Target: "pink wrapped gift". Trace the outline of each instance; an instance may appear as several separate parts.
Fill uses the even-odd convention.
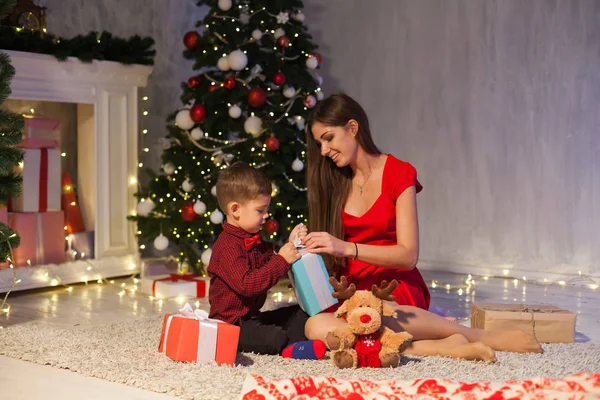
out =
[[[25,118],[25,128],[23,132],[23,137],[20,146],[26,148],[58,148],[60,143],[60,122],[56,120],[37,118]]]
[[[28,265],[28,259],[32,265],[57,264],[65,262],[65,257],[64,216],[62,211],[55,212],[35,213],[8,213],[9,224],[13,230],[17,231],[21,239],[20,246],[13,250],[14,260],[15,266],[23,266]]]
[[[180,296],[193,297],[197,298],[206,297],[208,294],[210,279],[191,274],[183,275],[171,274],[166,276],[142,277],[140,291],[158,298],[165,299]]]
[[[21,212],[36,212],[57,211],[61,211],[61,158],[59,149],[47,149],[24,149],[24,161],[21,169],[23,179],[22,192],[19,197],[11,199],[10,204],[10,211]]]

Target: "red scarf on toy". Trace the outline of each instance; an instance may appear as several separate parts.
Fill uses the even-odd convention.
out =
[[[358,361],[358,367],[365,367],[380,368],[381,364],[379,356],[379,352],[381,351],[382,347],[380,339],[379,332],[376,332],[371,334],[359,336],[354,348],[357,353]]]

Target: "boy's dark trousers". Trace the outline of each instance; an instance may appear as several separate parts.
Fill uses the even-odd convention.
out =
[[[304,329],[308,316],[298,305],[296,305],[260,313],[257,317],[245,320],[240,323],[240,335],[238,347],[238,351],[243,352],[254,352],[260,354],[276,355],[281,353],[285,347],[292,343],[307,340],[304,334]]]

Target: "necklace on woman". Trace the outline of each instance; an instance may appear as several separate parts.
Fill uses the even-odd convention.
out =
[[[377,163],[379,159],[380,158],[378,158],[373,166],[373,168],[371,168],[367,176],[361,185],[357,183],[355,184],[359,187],[360,191],[360,195],[362,196],[363,192],[363,188],[366,183],[370,177],[375,168],[375,166]]]

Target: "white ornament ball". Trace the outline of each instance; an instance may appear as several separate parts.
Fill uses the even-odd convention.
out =
[[[252,32],[252,38],[257,41],[261,39],[263,34],[260,30],[257,29]]]
[[[197,200],[194,205],[193,208],[194,212],[199,215],[201,215],[205,213],[206,211],[206,204],[200,200]]]
[[[312,56],[311,56],[307,58],[306,62],[306,66],[310,69],[316,69],[318,65],[318,62],[316,58]]]
[[[323,91],[318,91],[316,94],[316,99],[320,101],[324,99],[324,95]]]
[[[255,116],[251,116],[245,120],[244,125],[244,130],[248,133],[252,135],[254,137],[258,137],[262,132],[262,121],[259,117]]]
[[[221,10],[226,11],[228,11],[232,6],[232,0],[219,0],[218,2],[218,6]]]
[[[211,194],[216,197],[217,196],[216,185],[212,187],[211,190]]]
[[[304,164],[300,159],[296,158],[293,162],[291,166],[292,168],[295,172],[299,172],[303,170],[304,166]]]
[[[285,30],[281,28],[277,28],[274,33],[274,35],[275,39],[281,38],[280,37],[285,35]]]
[[[284,89],[283,94],[286,98],[291,98],[295,96],[296,91],[294,87],[289,86]]]
[[[210,221],[214,224],[221,224],[223,221],[224,217],[222,213],[217,209],[216,209],[211,213],[210,217]]]
[[[196,141],[201,139],[203,137],[204,133],[202,129],[198,127],[197,127],[193,129],[192,129],[190,133],[192,139],[196,140]]]
[[[308,108],[312,108],[316,105],[317,101],[315,97],[312,95],[308,95],[304,100],[304,105]]]
[[[203,265],[208,266],[209,264],[212,253],[212,251],[210,248],[201,253],[201,261]]]
[[[220,57],[217,63],[217,67],[222,71],[226,71],[230,70],[230,66],[228,57]]]
[[[176,115],[175,122],[178,127],[182,129],[187,130],[191,129],[194,125],[195,124],[193,120],[191,119],[189,109],[181,109]]]
[[[240,50],[235,50],[228,55],[228,60],[230,68],[236,71],[241,71],[246,67],[248,63],[248,59],[245,53]]]
[[[305,15],[300,11],[294,15],[294,19],[295,19],[300,22],[304,22],[305,18]]]
[[[236,105],[232,105],[229,109],[229,116],[234,119],[236,119],[240,117],[242,113],[242,111],[240,107]]]
[[[305,120],[301,116],[297,116],[296,121],[296,125],[298,129],[299,130],[304,130],[305,126]]]
[[[136,208],[137,214],[144,217],[149,215],[153,210],[155,206],[155,204],[149,197],[138,203]]]
[[[170,162],[168,163],[163,165],[163,171],[168,175],[172,175],[175,171],[175,166],[171,163]]]
[[[182,183],[182,189],[186,192],[188,193],[191,192],[194,186],[194,184],[188,179],[190,178],[186,178]]]
[[[162,251],[168,248],[169,242],[168,238],[166,237],[161,233],[160,235],[155,238],[154,242],[154,246],[157,250]]]
[[[322,76],[318,75],[315,75],[314,78],[318,85],[321,86],[323,82],[323,80]]]

